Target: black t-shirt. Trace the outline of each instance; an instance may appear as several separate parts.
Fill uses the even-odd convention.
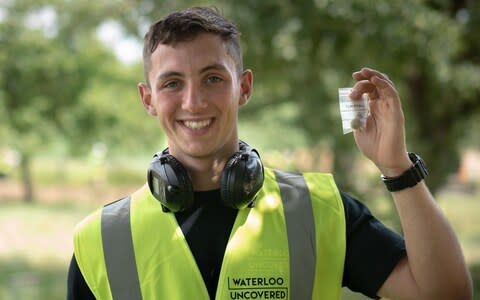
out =
[[[405,245],[402,237],[386,227],[375,218],[371,214],[367,207],[347,194],[341,192],[346,218],[346,253],[342,285],[352,290],[361,293],[372,298],[376,298],[376,294],[400,259],[405,255]],[[195,192],[195,206],[184,212],[175,213],[176,218],[183,232],[201,273],[208,290],[211,299],[214,299],[225,249],[238,211],[220,204],[220,190],[201,192]],[[68,274],[68,281],[67,300],[94,300],[95,298],[85,281],[73,255]]]

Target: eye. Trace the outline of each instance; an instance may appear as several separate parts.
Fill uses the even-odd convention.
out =
[[[180,87],[180,82],[177,80],[172,80],[167,82],[162,85],[163,88],[171,89],[175,89],[179,87]]]
[[[223,81],[223,79],[217,76],[213,75],[209,76],[208,76],[206,80],[208,84],[213,84],[218,83]]]

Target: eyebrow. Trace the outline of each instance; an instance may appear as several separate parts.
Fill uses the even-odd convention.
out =
[[[226,67],[224,65],[216,63],[212,64],[202,68],[199,73],[201,74],[207,72],[211,70],[224,71],[226,70]],[[184,74],[180,72],[176,71],[168,71],[166,72],[161,74],[157,77],[157,81],[160,81],[170,77],[176,77],[174,76],[182,77],[185,75]]]
[[[165,79],[170,77],[179,76],[179,77],[183,76],[183,73],[175,71],[168,71],[166,72],[161,74],[157,77],[157,81],[161,81]]]
[[[200,73],[203,73],[212,70],[222,71],[226,70],[226,67],[224,65],[216,63],[209,65],[205,67],[200,70]]]

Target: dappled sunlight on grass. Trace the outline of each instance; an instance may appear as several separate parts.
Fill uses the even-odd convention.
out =
[[[74,225],[87,213],[87,208],[72,204],[65,203],[47,204],[43,203],[25,204],[21,202],[7,201],[0,201],[0,299],[6,300],[29,299],[64,299],[66,291],[67,266],[73,250],[72,241],[72,232]]]
[[[48,300],[65,299],[66,293],[66,286],[67,270],[65,264],[60,263],[53,258],[50,264],[41,266],[30,263],[27,258],[23,257],[0,258],[0,299],[5,300],[33,299],[44,300]],[[33,248],[30,251],[35,252]]]
[[[50,265],[52,262],[65,264],[70,259],[73,249],[72,234],[74,226],[91,210],[88,208],[65,203],[49,204],[35,203],[30,205],[19,202],[0,202],[0,259],[5,258],[20,257],[27,262],[36,265]]]

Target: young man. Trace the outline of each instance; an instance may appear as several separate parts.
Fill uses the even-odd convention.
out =
[[[457,239],[422,180],[426,173],[420,157],[406,152],[403,114],[398,94],[388,76],[366,67],[352,74],[356,82],[350,98],[357,99],[368,92],[370,112],[366,127],[353,133],[360,151],[378,167],[397,207],[404,233],[404,239],[380,224],[362,204],[336,188],[331,176],[324,174],[294,174],[263,168],[256,151],[239,141],[237,130],[238,109],[250,99],[253,83],[252,70],[243,70],[238,30],[234,25],[210,8],[191,8],[171,14],[153,25],[145,36],[144,55],[145,82],[137,86],[143,105],[149,114],[157,118],[168,140],[168,150],[158,154],[149,168],[148,184],[132,195],[106,206],[83,221],[77,228],[74,239],[75,249],[69,272],[68,299],[339,299],[342,285],[371,297],[387,297],[393,299],[472,299],[471,281]]]

